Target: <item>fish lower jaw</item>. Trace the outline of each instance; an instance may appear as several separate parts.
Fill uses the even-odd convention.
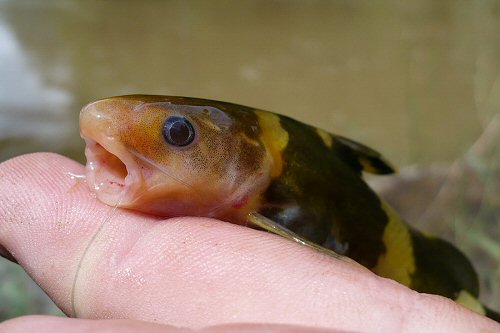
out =
[[[140,173],[137,169],[136,163],[129,157],[124,148],[118,147],[114,147],[110,144],[102,144],[96,141],[89,139],[85,139],[86,143],[85,154],[87,158],[87,163],[86,167],[88,184],[91,189],[96,195],[98,199],[111,206],[124,206],[130,201],[140,182]]]

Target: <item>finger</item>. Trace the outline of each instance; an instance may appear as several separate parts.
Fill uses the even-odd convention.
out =
[[[27,332],[48,333],[58,332],[75,333],[98,332],[109,333],[179,333],[196,332],[190,329],[131,320],[90,320],[43,316],[26,316],[10,320],[0,324],[0,333],[23,333]],[[297,326],[273,324],[233,324],[231,325],[214,326],[196,330],[197,333],[231,333],[235,332],[242,333],[341,333],[347,331],[341,331],[301,326]]]
[[[200,327],[232,322],[255,322],[284,323],[364,331],[418,331],[419,324],[431,329],[456,332],[495,328],[495,323],[474,314],[450,301],[440,297],[420,295],[391,281],[377,277],[363,269],[325,256],[275,236],[246,228],[208,219],[186,218],[162,221],[123,210],[116,211],[94,200],[85,186],[81,186],[67,174],[83,172],[81,166],[60,156],[37,154],[12,160],[0,165],[0,242],[68,314],[75,310],[79,316],[89,318],[130,318],[187,327]],[[72,297],[76,306],[72,310]]]
[[[21,333],[30,332],[45,333],[62,332],[71,333],[102,332],[110,333],[114,332],[119,333],[137,333],[141,332],[148,333],[178,333],[191,332],[191,330],[140,321],[128,320],[89,320],[65,318],[61,317],[43,316],[26,316],[9,320],[0,324],[0,333]]]

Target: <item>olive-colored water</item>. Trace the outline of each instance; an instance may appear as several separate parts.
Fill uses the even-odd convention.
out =
[[[0,4],[0,161],[23,153],[35,151],[56,151],[84,162],[83,145],[78,133],[78,111],[85,103],[106,96],[135,93],[183,95],[230,101],[286,114],[331,131],[362,141],[381,151],[397,165],[440,163],[449,163],[462,156],[481,134],[500,107],[500,1],[435,1],[429,0],[395,1],[142,1],[2,0]],[[498,284],[500,272],[491,270],[493,284]],[[0,299],[0,313],[4,304]]]

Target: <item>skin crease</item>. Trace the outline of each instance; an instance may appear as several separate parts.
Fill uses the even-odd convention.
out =
[[[299,325],[294,332],[312,332],[303,326],[361,332],[499,332],[500,325],[470,311],[443,297],[417,293],[394,282],[378,277],[358,265],[334,259],[274,235],[206,218],[179,218],[164,220],[107,206],[94,199],[83,180],[76,179],[70,174],[83,174],[83,166],[59,155],[39,153],[19,157],[0,164],[0,253],[7,257],[12,256],[67,314],[86,319],[123,319],[119,320],[88,320],[35,316],[19,318],[0,324],[0,332],[20,332],[36,326],[38,332],[58,331],[84,332],[127,332],[182,332],[203,327],[205,332],[293,332],[290,327],[274,326],[269,324]]]

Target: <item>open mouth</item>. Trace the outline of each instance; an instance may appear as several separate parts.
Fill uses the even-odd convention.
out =
[[[132,198],[132,196],[140,182],[141,176],[137,164],[134,159],[125,147],[110,140],[107,142],[98,142],[92,139],[84,138],[86,144],[85,153],[87,160],[86,170],[88,183],[100,200],[110,205],[114,205],[125,206]]]

